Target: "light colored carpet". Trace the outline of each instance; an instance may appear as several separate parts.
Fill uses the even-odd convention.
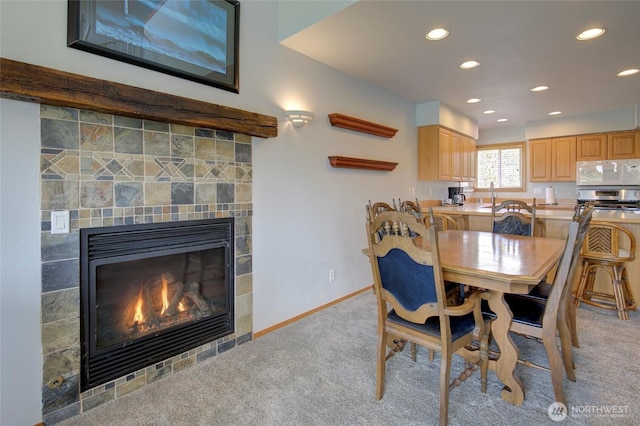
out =
[[[374,399],[375,379],[376,315],[375,298],[370,290],[253,341],[244,344],[184,371],[61,423],[61,425],[398,425],[436,425],[438,417],[439,355],[430,363],[425,349],[420,348],[417,363],[411,362],[408,349],[388,361],[385,396],[380,402]],[[516,407],[500,398],[501,385],[493,372],[489,372],[489,386],[486,394],[481,393],[478,372],[460,386],[450,391],[449,420],[450,425],[542,425],[546,424],[597,425],[636,425],[640,414],[639,385],[640,367],[638,362],[640,313],[631,313],[631,320],[624,322],[617,319],[614,312],[583,305],[577,313],[582,348],[574,349],[578,380],[575,384],[565,379],[565,391],[569,405],[582,410],[583,414],[573,415],[558,423],[550,420],[546,410],[554,401],[549,372],[518,365],[516,373],[524,383],[526,391],[524,405]],[[522,355],[546,362],[542,344],[514,336]],[[585,414],[583,410],[610,410],[612,405],[628,412],[622,415]],[[454,355],[452,379],[463,370],[463,360]]]

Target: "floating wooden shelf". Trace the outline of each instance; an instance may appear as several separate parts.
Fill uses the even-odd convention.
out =
[[[375,123],[352,117],[337,113],[333,113],[328,115],[330,122],[332,126],[383,137],[388,138],[394,137],[397,132],[399,130]]]
[[[328,156],[331,166],[335,168],[345,168],[362,169],[384,171],[393,171],[398,164],[399,163],[366,159],[338,156]]]

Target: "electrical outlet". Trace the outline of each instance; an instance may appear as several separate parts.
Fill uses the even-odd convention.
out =
[[[329,272],[329,283],[334,283],[336,279],[335,269],[331,269]]]

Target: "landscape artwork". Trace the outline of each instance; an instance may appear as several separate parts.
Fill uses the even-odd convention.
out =
[[[238,49],[239,5],[238,1],[224,0],[69,0],[68,46],[102,55],[234,92],[238,93]]]

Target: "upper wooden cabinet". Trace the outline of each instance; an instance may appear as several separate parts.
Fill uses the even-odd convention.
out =
[[[530,174],[530,181],[534,182],[541,181],[551,181],[551,139],[542,139],[540,140],[532,140],[529,142]]]
[[[436,126],[423,126],[418,128],[418,180],[451,180],[452,172],[451,166],[452,162],[452,154],[451,131],[447,129]]]
[[[603,160],[607,159],[607,134],[589,134],[587,135],[581,135],[577,136],[576,157],[578,161]]]
[[[530,181],[534,182],[547,181],[575,181],[576,175],[576,137],[564,137],[558,138],[532,140],[529,142],[530,160]]]
[[[449,180],[459,181],[461,180],[462,172],[462,136],[452,131],[450,132],[451,154],[451,179]]]
[[[627,131],[623,132],[618,132],[595,134],[577,135],[577,148],[576,153],[577,161],[606,160],[640,158],[640,131]]]
[[[437,179],[448,180],[452,179],[452,166],[453,160],[452,149],[451,132],[446,129],[439,129],[434,129],[437,135],[438,141],[433,145],[437,145],[438,149],[435,153],[437,160],[437,167],[433,170],[437,176]]]
[[[475,179],[475,140],[469,137],[437,125],[423,126],[418,128],[418,180],[470,181]]]
[[[621,159],[640,158],[640,131],[630,131],[626,132],[622,132],[610,133],[607,135],[608,149],[607,148],[608,159]]]
[[[561,138],[552,138],[552,166],[551,181],[576,181],[576,137],[565,137]]]
[[[472,137],[465,136],[461,141],[463,154],[461,176],[463,181],[476,181],[476,142]]]

